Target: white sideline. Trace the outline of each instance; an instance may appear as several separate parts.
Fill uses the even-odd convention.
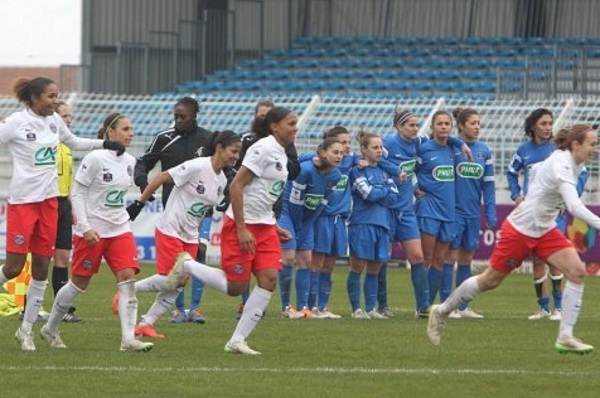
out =
[[[131,367],[113,366],[20,366],[0,365],[0,371],[19,371],[54,372],[58,371],[95,372],[142,372],[167,373],[172,372],[199,373],[260,373],[283,374],[373,374],[396,375],[400,374],[445,375],[490,375],[543,376],[586,376],[596,375],[595,372],[516,369],[447,369],[425,368],[341,368],[335,367],[299,368],[258,368],[224,367],[143,367],[135,366]]]

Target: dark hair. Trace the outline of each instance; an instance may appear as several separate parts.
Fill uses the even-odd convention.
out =
[[[326,151],[334,144],[341,144],[341,142],[335,137],[330,137],[326,138],[318,145],[317,150],[317,155],[321,160],[321,167],[319,167],[320,170],[327,168],[332,166],[326,161],[326,159],[320,156],[320,152],[322,151]]]
[[[32,97],[40,97],[47,87],[48,86],[55,83],[54,81],[46,77],[37,77],[33,79],[22,77],[15,80],[13,84],[13,90],[18,101],[27,104],[28,106],[32,106]]]
[[[535,137],[533,129],[538,120],[545,115],[549,115],[553,120],[553,116],[552,112],[545,108],[538,108],[529,114],[525,120],[524,125],[525,135],[531,138]]]
[[[57,102],[54,108],[55,112],[58,112],[58,109],[62,106],[70,106],[64,101],[61,100]]]
[[[221,132],[217,131],[213,133],[210,140],[208,145],[202,149],[202,156],[210,156],[214,155],[216,151],[217,145],[221,145],[223,149],[234,143],[241,142],[241,138],[238,134],[230,130],[226,130]]]
[[[117,122],[122,119],[127,118],[124,114],[117,112],[111,112],[105,119],[102,126],[97,133],[97,139],[103,139],[108,140],[108,128],[114,128]]]
[[[267,107],[271,108],[275,107],[275,105],[273,101],[268,99],[262,99],[258,101],[255,107],[254,114],[255,116],[257,113],[259,108],[262,107]]]
[[[398,110],[397,106],[394,111],[393,123],[393,127],[395,127],[399,124],[402,125],[412,117],[416,117],[416,114],[409,110],[404,109]]]
[[[197,115],[200,111],[200,107],[199,103],[197,99],[192,97],[187,96],[181,98],[176,101],[175,107],[179,106],[180,105],[186,106],[188,108],[193,111],[193,113]]]
[[[293,112],[289,109],[281,106],[277,106],[270,109],[266,115],[264,119],[259,119],[259,122],[257,122],[256,130],[253,132],[257,135],[257,139],[264,138],[268,136],[272,133],[270,126],[272,123],[276,123],[280,121],[285,118],[289,114]]]
[[[360,128],[356,136],[356,139],[359,143],[362,148],[366,148],[372,138],[381,138],[380,136],[374,133],[372,133],[368,132],[365,128]]]
[[[458,128],[460,132],[460,125],[464,125],[467,121],[472,115],[479,115],[479,114],[475,109],[471,108],[466,108],[456,107],[452,113],[456,121]]]
[[[561,150],[571,150],[571,144],[575,141],[581,144],[585,141],[587,131],[593,131],[593,129],[590,125],[584,124],[576,124],[569,128],[563,128],[555,135],[554,140],[556,147]]]
[[[333,127],[328,129],[324,132],[322,137],[323,139],[324,140],[328,138],[336,138],[340,135],[344,134],[349,135],[348,131],[345,127],[341,126],[335,126]]]

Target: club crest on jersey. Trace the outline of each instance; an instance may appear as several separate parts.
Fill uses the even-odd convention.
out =
[[[50,125],[49,126],[51,131],[56,134],[58,130],[56,125],[54,123],[50,123]]]
[[[103,181],[108,183],[109,181],[110,183],[113,179],[113,175],[109,172],[105,172],[103,175]]]
[[[25,237],[22,235],[20,234],[16,234],[14,238],[14,243],[18,246],[22,246],[25,242]]]
[[[280,163],[282,162],[276,162],[275,167],[277,171],[282,171],[283,167],[284,166]]]
[[[202,181],[199,181],[199,182],[196,188],[196,192],[201,195],[204,194],[205,190],[205,186],[204,186]]]
[[[26,136],[26,140],[29,141],[35,141],[37,140],[37,136],[36,136],[35,132],[29,131],[27,131]]]

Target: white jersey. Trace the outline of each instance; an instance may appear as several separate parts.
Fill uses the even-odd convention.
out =
[[[41,202],[49,198],[58,196],[57,165],[57,150],[60,141],[72,149],[89,150],[102,147],[102,140],[93,140],[74,137],[60,116],[56,112],[51,116],[44,117],[37,115],[29,109],[14,113],[5,119],[0,125],[0,145],[6,145],[11,153],[13,166],[12,180],[10,184],[8,202],[12,204],[33,203]]]
[[[255,177],[244,189],[243,194],[244,210],[244,219],[246,224],[265,224],[274,225],[276,221],[272,208],[273,205],[282,193],[288,175],[287,166],[287,158],[284,147],[279,144],[274,137],[271,135],[258,141],[249,148],[243,160],[242,165],[251,171]],[[227,215],[233,219],[233,212],[231,204],[227,211]]]
[[[77,219],[77,223],[75,227],[75,235],[82,236],[88,229],[93,229],[103,238],[113,237],[131,231],[128,214],[125,207],[125,196],[129,187],[133,185],[133,172],[136,161],[134,157],[126,153],[118,157],[114,151],[104,150],[98,150],[90,153],[84,157],[75,177],[76,184],[73,193],[73,200],[78,202],[74,206]],[[79,196],[83,196],[84,202],[80,203]],[[83,187],[83,192],[78,191]],[[84,208],[80,210],[80,205]]]
[[[218,175],[214,171],[210,157],[203,157],[189,160],[167,171],[172,178],[175,185],[166,204],[165,210],[161,215],[156,227],[160,231],[166,235],[178,238],[187,243],[198,243],[200,226],[206,213],[211,207],[216,206],[223,200],[227,179],[222,170]]]
[[[584,167],[583,165],[576,165],[570,151],[556,150],[545,160],[536,164],[531,175],[530,183],[527,195],[524,201],[512,211],[507,220],[517,231],[534,238],[540,237],[556,226],[555,220],[560,211],[565,209],[565,201],[559,190],[560,186],[565,183],[571,185],[575,191],[578,177]]]

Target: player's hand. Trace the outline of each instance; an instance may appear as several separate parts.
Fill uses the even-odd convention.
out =
[[[421,199],[426,196],[425,191],[424,191],[418,188],[414,191],[414,195],[417,199]]]
[[[280,241],[284,242],[288,241],[292,239],[292,235],[289,231],[285,229],[280,227],[281,226],[276,225],[276,232],[280,240]]]
[[[473,161],[473,155],[471,150],[467,144],[465,142],[461,148],[461,150],[463,154],[469,161]]]
[[[146,200],[149,202],[153,202],[155,200],[155,196],[153,195],[152,195]],[[144,186],[140,187],[140,191],[143,195],[144,191],[148,185],[147,184]]]
[[[91,245],[94,245],[100,241],[100,236],[95,230],[91,229],[85,232],[84,231],[83,237],[86,242]]]
[[[404,171],[402,171],[399,175],[399,180],[402,184],[407,181],[408,177],[407,173]]]
[[[243,251],[251,254],[255,254],[256,243],[254,235],[248,230],[246,228],[237,231],[239,245]]]
[[[357,165],[357,166],[359,169],[363,169],[367,167],[369,165],[368,161],[364,159],[360,159]]]
[[[524,197],[522,196],[518,196],[515,200],[515,202],[514,200],[516,206],[518,206],[524,201]]]

